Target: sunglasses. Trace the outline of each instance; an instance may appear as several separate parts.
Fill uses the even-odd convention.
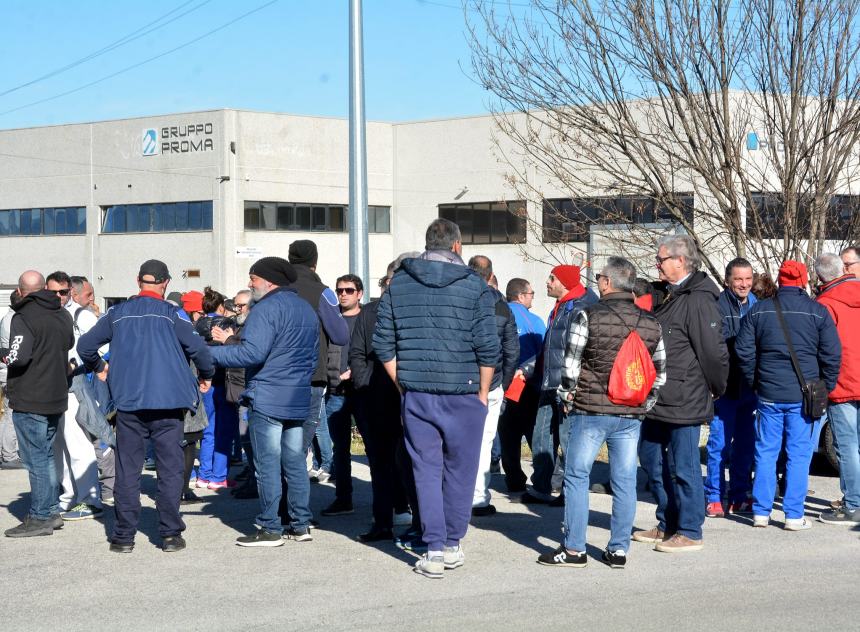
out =
[[[337,288],[335,291],[337,295],[346,294],[351,296],[357,292],[358,291],[354,288]]]
[[[58,290],[54,290],[53,292],[59,295],[63,296],[67,296],[69,295],[71,290],[69,289],[60,289]]]

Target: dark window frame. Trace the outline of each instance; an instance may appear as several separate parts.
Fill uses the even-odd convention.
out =
[[[527,238],[527,217],[525,200],[509,201],[488,201],[468,203],[446,203],[437,205],[438,217],[453,221],[461,229],[462,245],[500,245],[523,244]],[[501,231],[497,232],[493,227],[500,223],[505,223],[504,239],[501,238]]]
[[[214,202],[210,200],[195,200],[191,201],[133,203],[129,204],[106,205],[101,207],[101,234],[137,234],[195,232],[211,232],[213,228]],[[191,224],[192,210],[198,213],[193,226]]]
[[[588,242],[590,225],[617,225],[626,223],[641,224],[649,224],[661,222],[677,222],[670,209],[648,196],[626,195],[622,196],[594,196],[575,198],[552,198],[543,200],[542,209],[542,243],[553,243]],[[676,197],[685,205],[685,220],[692,224],[694,217],[695,196],[691,193],[676,193]],[[606,216],[622,216],[625,221],[604,221]]]
[[[86,234],[86,206],[73,206],[71,207],[55,207],[0,209],[0,237],[43,236],[73,236]],[[58,232],[56,220],[59,213],[63,216],[63,230]],[[22,220],[25,216],[27,219],[25,232],[21,232]],[[74,230],[69,230],[69,215],[73,215],[74,221],[72,225]],[[47,230],[48,226],[52,230]]]
[[[245,200],[243,209],[243,230],[254,232],[309,232],[343,234],[349,231],[349,204],[337,203],[290,202],[279,201]],[[368,232],[372,234],[391,234],[391,206],[368,205]],[[267,226],[263,214],[264,205],[271,205],[275,210],[275,220],[272,227]],[[379,230],[381,223],[388,230]]]

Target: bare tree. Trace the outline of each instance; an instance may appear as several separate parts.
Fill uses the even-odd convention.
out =
[[[613,244],[622,249],[653,243],[653,225],[675,224],[684,228],[699,244],[710,272],[719,277],[726,252],[749,257],[765,269],[787,257],[813,258],[828,240],[853,238],[857,215],[850,211],[858,198],[848,197],[858,171],[857,143],[860,132],[860,30],[856,2],[789,0],[533,0],[529,9],[515,16],[498,2],[471,0],[469,10],[474,75],[494,97],[493,108],[498,130],[496,146],[509,169],[508,181],[519,196],[541,206],[544,221],[535,223],[545,250],[554,257],[565,239],[580,241],[590,225],[626,225],[627,231],[612,230]],[[545,190],[561,190],[570,201],[555,205],[545,202]]]

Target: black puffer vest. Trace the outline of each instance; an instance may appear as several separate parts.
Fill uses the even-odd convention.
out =
[[[580,373],[573,404],[574,408],[588,413],[612,415],[641,416],[645,414],[645,406],[635,407],[613,404],[607,397],[609,379],[616,356],[631,330],[635,329],[652,356],[661,338],[661,327],[654,316],[634,306],[632,294],[624,292],[614,292],[601,298],[599,302],[587,309],[589,336],[582,356]]]

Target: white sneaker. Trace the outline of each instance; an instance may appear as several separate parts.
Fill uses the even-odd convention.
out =
[[[759,515],[755,515],[753,518],[753,527],[761,528],[765,528],[769,525],[770,517],[769,515],[765,516]]]
[[[443,554],[444,569],[454,569],[464,565],[465,557],[462,547],[458,545],[457,547],[445,547]]]
[[[791,519],[786,519],[785,522],[784,529],[790,531],[799,531],[811,529],[811,522],[805,518]]]
[[[393,520],[393,526],[397,527],[400,526],[411,526],[412,522],[412,515],[409,511],[401,513],[394,513]]]

